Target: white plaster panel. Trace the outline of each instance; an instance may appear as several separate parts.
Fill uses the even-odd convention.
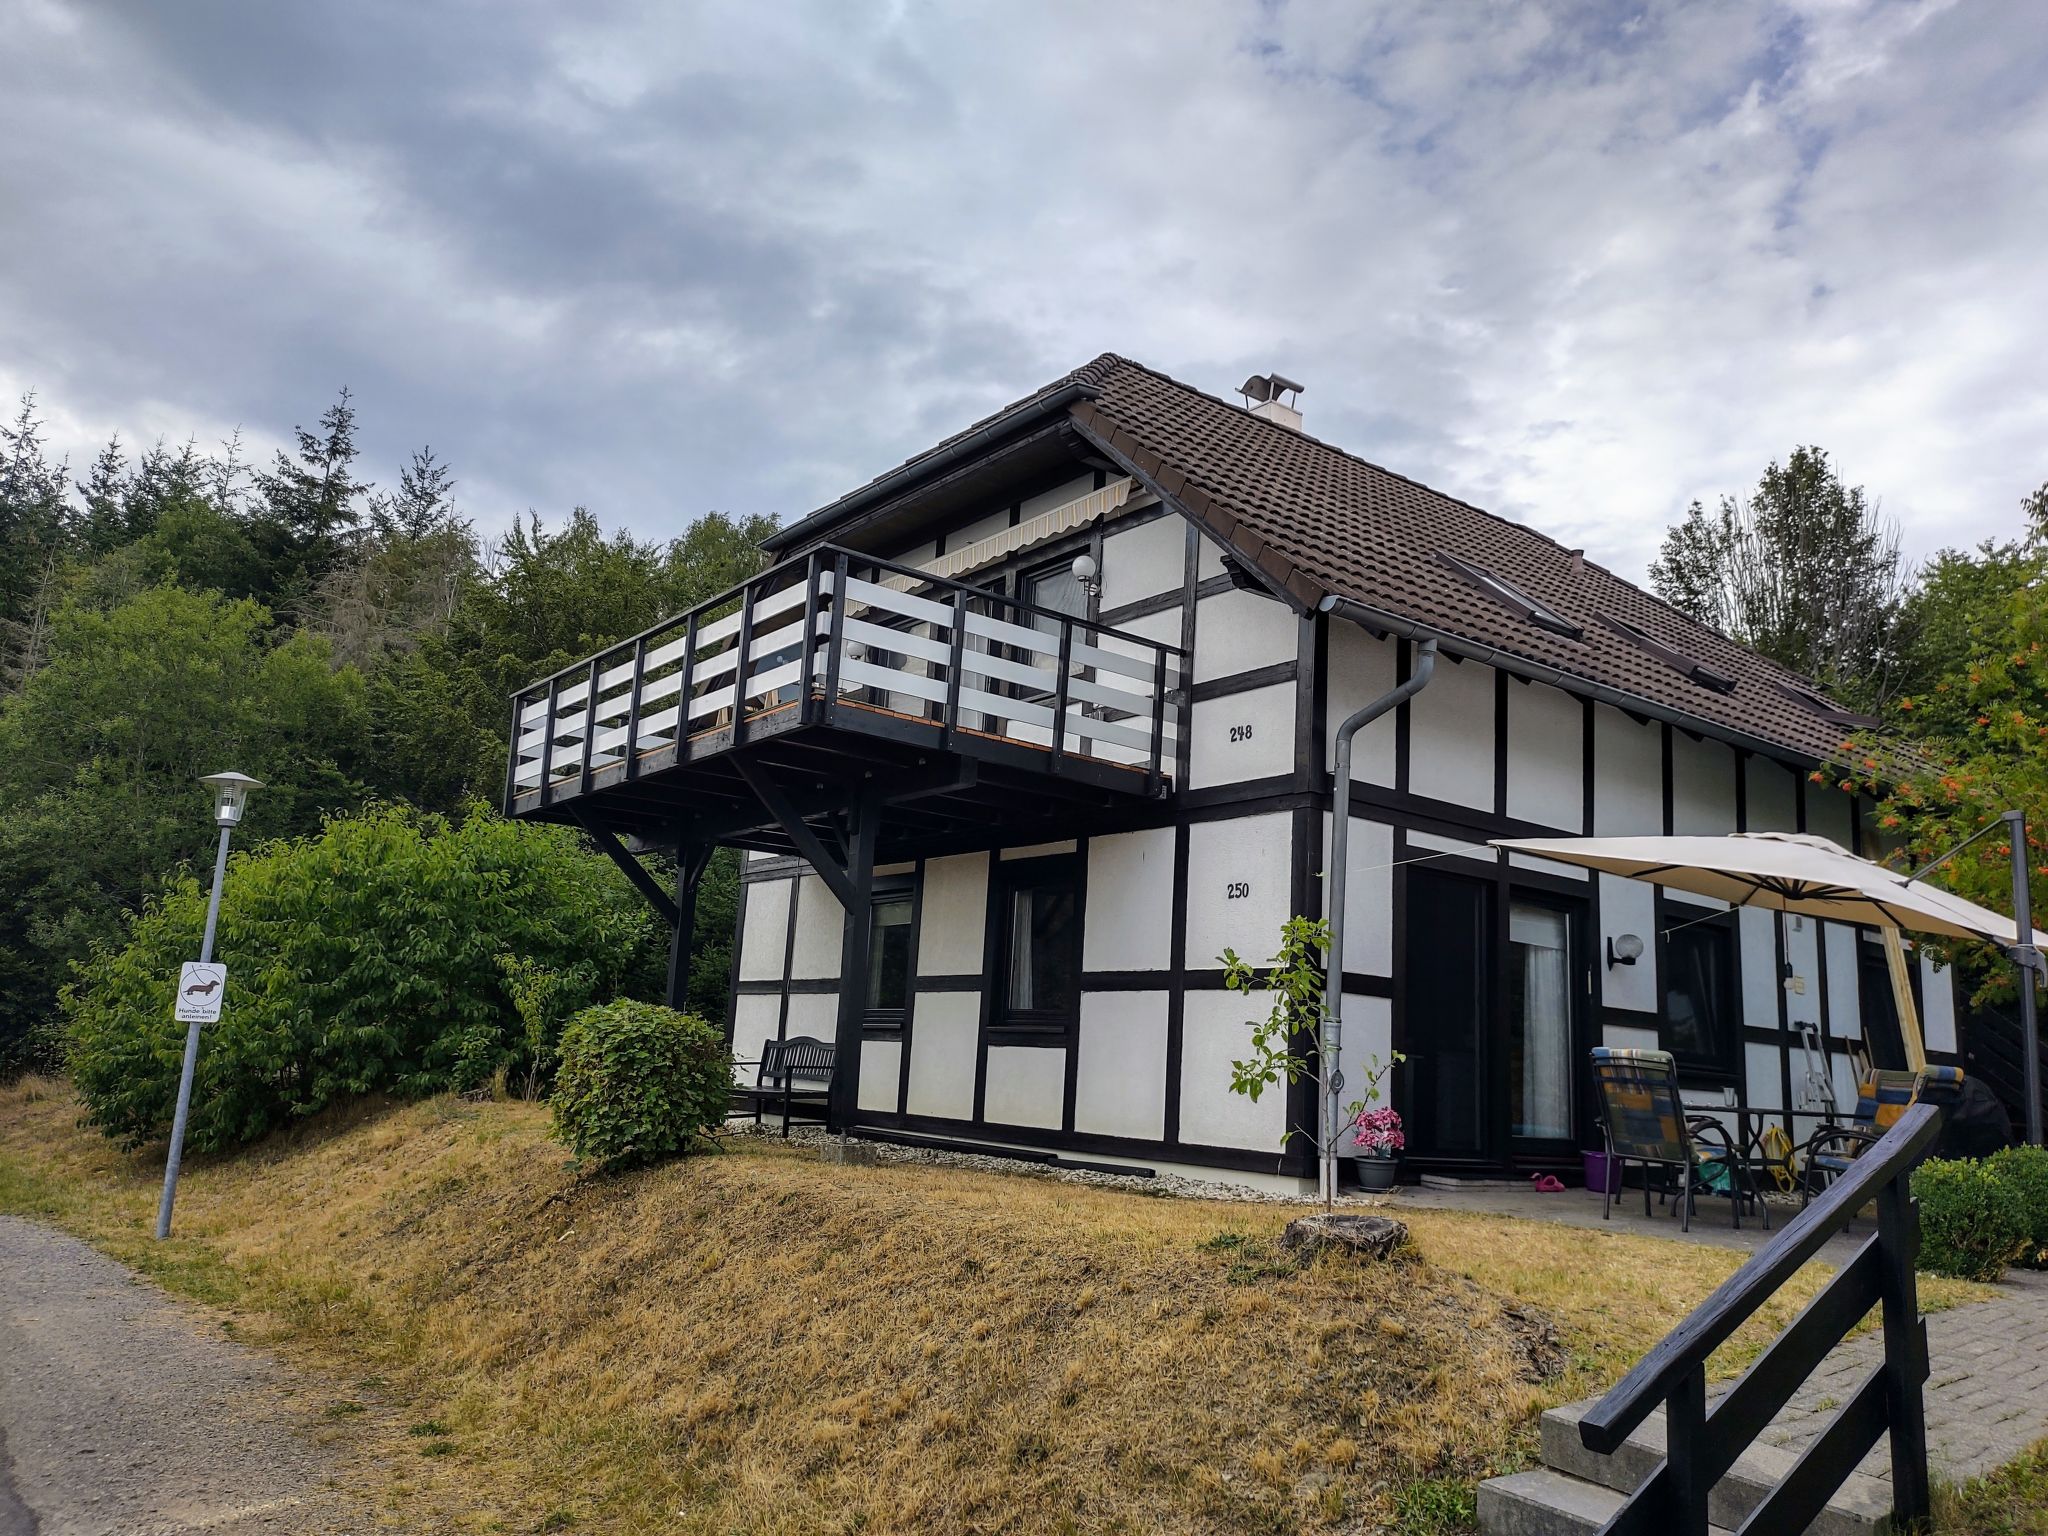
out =
[[[1251,1019],[1264,1017],[1271,1007],[1270,994],[1189,990],[1184,999],[1180,1096],[1180,1140],[1190,1144],[1245,1148],[1279,1155],[1286,1128],[1286,1092],[1283,1085],[1267,1088],[1256,1102],[1231,1090],[1232,1063],[1248,1055]]]
[[[1336,730],[1350,715],[1396,687],[1397,644],[1392,638],[1380,639],[1356,624],[1329,620],[1325,768],[1335,771]],[[1396,774],[1396,715],[1391,711],[1360,731],[1353,739],[1353,780],[1392,788]]]
[[[998,1047],[989,1049],[983,1115],[985,1123],[1058,1129],[1062,1126],[1066,1057],[1065,1049],[1038,1047]]]
[[[785,879],[761,881],[744,885],[745,906],[738,977],[743,980],[782,980],[787,952],[789,905],[794,882]]]
[[[735,1082],[750,1086],[756,1082],[764,1045],[778,1036],[781,1000],[778,994],[739,994],[734,1000],[732,1048],[735,1060],[734,1074]]]
[[[1344,1085],[1340,1093],[1338,1109],[1341,1117],[1350,1103],[1362,1101],[1365,1092],[1369,1061],[1376,1056],[1383,1066],[1391,1059],[1391,1000],[1346,994],[1343,1003],[1342,1036],[1337,1054]],[[1338,1149],[1341,1156],[1356,1153],[1355,1137],[1348,1132],[1339,1136]],[[1394,1104],[1392,1075],[1382,1086],[1379,1106]]]
[[[1783,764],[1753,754],[1745,760],[1746,785],[1745,830],[1793,832],[1797,830],[1797,779],[1793,770]]]
[[[1835,788],[1829,783],[1807,784],[1807,832],[1830,839],[1845,849],[1852,848],[1853,796]]]
[[[1082,962],[1084,970],[1162,970],[1170,966],[1175,830],[1169,827],[1095,837],[1089,842]]]
[[[985,933],[989,856],[980,852],[928,860],[925,868],[918,947],[919,975],[967,975],[980,973]]]
[[[1737,914],[1740,951],[1740,977],[1743,1023],[1775,1029],[1778,1024],[1778,999],[1781,987],[1777,969],[1774,914],[1753,908],[1742,908]]]
[[[1441,657],[1429,685],[1410,699],[1409,791],[1426,797],[1490,811],[1494,804],[1495,730],[1495,670],[1472,661],[1454,664]]]
[[[1948,969],[1937,966],[1930,957],[1918,956],[1922,983],[1922,1028],[1925,1047],[1932,1052],[1954,1052],[1957,1048],[1953,974]]]
[[[791,954],[791,979],[819,979],[839,976],[844,934],[845,910],[820,876],[808,873],[798,881],[797,922]]]
[[[1084,993],[1081,1000],[1074,1128],[1077,1132],[1156,1140],[1164,1136],[1164,1101],[1166,1077],[1167,993],[1161,992]]]
[[[1095,485],[1093,472],[1062,482],[1051,489],[1022,500],[1020,508],[1020,521],[1026,521],[1093,492]]]
[[[1204,581],[1225,574],[1222,558],[1224,553],[1222,546],[1205,534],[1198,535],[1197,580]]]
[[[866,1040],[862,1045],[857,1103],[860,1109],[894,1113],[898,1106],[902,1044],[894,1040]]]
[[[1605,705],[1595,705],[1595,835],[1662,835],[1662,758],[1661,727],[1655,724],[1640,725],[1622,712]]]
[[[1104,538],[1101,574],[1101,607],[1108,610],[1184,588],[1186,523],[1179,515],[1170,513],[1135,528],[1111,533]]]
[[[1839,923],[1827,923],[1823,925],[1828,967],[1829,1034],[1836,1039],[1858,1040],[1862,1039],[1859,975],[1858,971],[1859,941],[1855,928]]]
[[[835,993],[792,993],[789,999],[784,1038],[807,1036],[829,1042],[836,1038],[838,1000]]]
[[[1612,1049],[1656,1050],[1661,1048],[1661,1037],[1655,1028],[1627,1026],[1609,1023],[1603,1028],[1602,1043]]]
[[[1744,1099],[1749,1106],[1764,1109],[1784,1109],[1780,1051],[1775,1046],[1750,1042],[1744,1045],[1745,1084]]]
[[[1507,814],[1518,819],[1573,833],[1583,831],[1585,751],[1584,709],[1580,700],[1558,689],[1539,684],[1524,684],[1511,679],[1508,687]]]
[[[1786,962],[1792,967],[1794,986],[1785,989],[1786,1017],[1795,1027],[1800,1023],[1818,1024],[1821,1016],[1821,990],[1819,973],[1819,923],[1813,918],[1787,917],[1783,920]]]
[[[1599,966],[1602,976],[1602,1000],[1607,1007],[1654,1013],[1661,1008],[1657,982],[1657,949],[1655,889],[1650,883],[1602,873],[1599,877],[1599,911],[1601,931]],[[1634,965],[1606,965],[1605,960],[1607,941],[1622,934],[1634,934],[1643,941],[1643,953]]]
[[[1566,864],[1519,852],[1510,852],[1508,858],[1510,866],[1563,879],[1590,881],[1594,873],[1582,866]]]
[[[1714,740],[1695,741],[1683,732],[1672,732],[1673,830],[1678,835],[1723,835],[1736,831],[1736,786],[1737,760],[1731,747]]]
[[[1193,681],[1201,682],[1294,660],[1298,649],[1298,620],[1288,605],[1266,596],[1234,589],[1198,599],[1195,631]]]
[[[1846,1054],[1831,1056],[1830,1066],[1835,1089],[1836,1103],[1839,1110],[1845,1113],[1853,1111],[1858,1096],[1859,1084],[1859,1074],[1854,1060]]]
[[[917,566],[921,566],[933,559],[937,553],[937,545],[935,540],[926,540],[883,557],[899,564]]]
[[[999,851],[999,858],[1004,861],[1019,860],[1073,853],[1078,850],[1078,840],[1070,838],[1062,840],[1005,848]]]
[[[1199,788],[1291,773],[1293,766],[1295,690],[1291,684],[1279,684],[1224,697],[1200,701],[1193,705],[1189,786]]]
[[[1193,824],[1189,830],[1190,842],[1185,965],[1198,970],[1221,966],[1220,956],[1227,946],[1255,965],[1266,964],[1280,942],[1282,925],[1291,914],[1291,818],[1286,812]]]
[[[918,993],[914,1026],[911,1032],[911,1057],[906,1107],[909,1114],[964,1120],[972,1118],[981,1001],[978,992]]]
[[[946,542],[948,549],[956,551],[1011,527],[1010,509],[1006,506],[975,521],[947,533]]]
[[[1444,837],[1424,832],[1411,830],[1405,835],[1411,859],[1416,852],[1429,851],[1458,854],[1482,863],[1495,864],[1499,858],[1499,851],[1484,842],[1476,842]]]
[[[1349,830],[1344,969],[1348,972],[1384,976],[1392,975],[1392,828],[1386,824],[1352,817]],[[1324,847],[1323,868],[1332,869],[1331,843],[1332,817],[1326,813],[1322,818]],[[1327,914],[1331,905],[1326,892],[1323,908]]]

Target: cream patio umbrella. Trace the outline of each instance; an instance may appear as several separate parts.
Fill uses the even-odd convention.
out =
[[[1495,847],[1617,875],[1632,877],[1745,906],[1789,914],[1875,926],[1883,930],[1910,1061],[1917,1071],[1926,1063],[1898,936],[1901,931],[1989,941],[2007,949],[2014,947],[2017,928],[2012,919],[1856,855],[1828,839],[1808,834],[1764,832],[1713,836],[1659,836],[1492,840]],[[2048,946],[2048,935],[2032,930],[2030,943]]]

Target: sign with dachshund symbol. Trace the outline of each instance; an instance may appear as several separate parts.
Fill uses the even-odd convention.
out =
[[[184,962],[176,995],[175,1018],[180,1023],[216,1023],[220,1019],[226,979],[226,968],[224,964],[212,962]]]

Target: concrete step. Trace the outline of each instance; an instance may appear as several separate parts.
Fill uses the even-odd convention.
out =
[[[1665,1428],[1662,1410],[1653,1413],[1612,1456],[1600,1456],[1584,1448],[1579,1432],[1580,1416],[1590,1404],[1580,1403],[1545,1412],[1541,1422],[1541,1456],[1545,1467],[1625,1493],[1634,1491],[1664,1457]],[[1708,1512],[1713,1522],[1735,1529],[1792,1470],[1798,1453],[1760,1441],[1752,1444],[1711,1493]],[[1823,1512],[1808,1528],[1804,1536],[1887,1536],[1891,1528],[1891,1491],[1889,1483],[1859,1472],[1851,1475]]]
[[[1548,1468],[1541,1468],[1483,1482],[1477,1492],[1477,1519],[1483,1536],[1586,1536],[1599,1531],[1620,1508],[1624,1495],[1610,1488]],[[1728,1536],[1724,1526],[1712,1525],[1713,1536]]]

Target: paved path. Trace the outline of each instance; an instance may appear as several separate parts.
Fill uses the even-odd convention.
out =
[[[374,1525],[332,1485],[343,1473],[337,1455],[309,1438],[307,1411],[287,1400],[285,1373],[267,1358],[224,1338],[217,1323],[171,1299],[76,1239],[24,1221],[0,1215],[0,1536],[240,1536],[286,1532],[325,1536],[371,1531]]]
[[[1930,1463],[1938,1474],[1958,1483],[2005,1464],[2048,1436],[2048,1274],[2010,1270],[1997,1299],[1930,1314],[1927,1318],[1931,1372],[1924,1391]],[[1764,1442],[1795,1452],[1805,1448],[1882,1359],[1882,1337],[1875,1332],[1849,1339],[1832,1351],[1763,1435]],[[1888,1481],[1890,1474],[1887,1445],[1883,1441],[1858,1470]]]

